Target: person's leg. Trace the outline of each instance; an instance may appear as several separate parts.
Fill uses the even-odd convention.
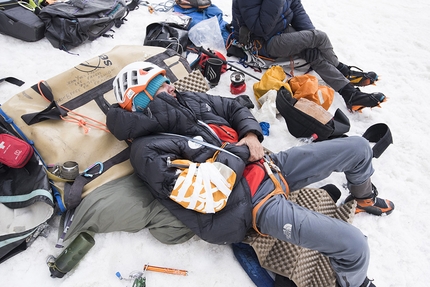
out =
[[[333,172],[344,172],[347,180],[348,186],[351,196],[349,200],[356,199],[358,205],[357,212],[367,212],[375,215],[390,214],[394,209],[394,203],[388,200],[379,198],[376,189],[371,182],[371,176],[374,171],[372,164],[373,152],[368,142],[365,138],[357,136],[333,139],[292,148],[282,152],[272,155],[275,162],[280,168],[289,186],[290,190],[296,190],[307,186],[312,183],[325,179]]]
[[[272,156],[275,162],[280,168],[284,176],[290,187],[290,190],[296,190],[307,186],[312,183],[325,179],[333,172],[344,172],[349,185],[361,185],[370,178],[374,171],[372,164],[372,160],[373,152],[367,140],[362,137],[355,136],[333,139],[292,148],[273,155]]]
[[[273,57],[283,57],[287,58],[291,56],[299,55],[304,50],[310,48],[317,48],[321,51],[321,56],[334,66],[338,66],[340,62],[335,54],[331,43],[325,32],[317,30],[310,30],[296,31],[290,28],[287,32],[274,36],[266,43],[266,50],[269,55]]]
[[[370,254],[367,239],[357,228],[343,221],[329,217],[302,207],[292,202],[287,200],[281,195],[277,195],[268,200],[260,209],[257,215],[257,226],[262,233],[270,235],[278,239],[303,247],[318,251],[329,258],[337,277],[337,281],[340,286],[360,286],[366,278]]]
[[[310,63],[311,68],[331,87],[342,96],[349,110],[354,111],[358,111],[366,107],[375,107],[386,100],[385,94],[377,92],[370,93],[365,93],[354,87],[354,83],[361,85],[363,77],[371,73],[359,73],[361,76],[356,73],[351,74],[350,67],[340,63],[333,49],[333,47],[326,33],[318,30],[305,30],[303,31],[289,31],[272,37],[266,44],[266,52],[272,57],[288,57],[301,54],[307,49],[317,48],[320,52],[320,55]],[[370,81],[363,80],[368,84],[372,83],[377,80],[377,75],[373,73],[374,80]]]
[[[306,30],[302,31],[296,31],[289,33],[285,33],[272,37],[266,46],[266,50],[269,55],[273,57],[288,57],[300,54],[304,50],[310,48],[318,48],[321,53],[320,57],[316,60],[310,63],[315,72],[319,74],[324,81],[336,91],[338,91],[349,83],[345,76],[336,68],[339,64],[339,60],[334,52],[333,47],[326,33],[318,30]]]

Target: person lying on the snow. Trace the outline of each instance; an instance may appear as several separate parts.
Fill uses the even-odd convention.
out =
[[[329,140],[291,148],[277,153],[266,154],[261,142],[264,138],[259,124],[248,109],[234,99],[201,93],[187,92],[178,92],[165,76],[165,70],[147,62],[135,62],[123,68],[114,80],[113,87],[118,104],[114,104],[107,113],[107,126],[114,136],[121,140],[132,139],[130,159],[136,173],[146,184],[155,197],[198,236],[211,243],[224,244],[242,241],[247,231],[252,227],[260,232],[305,248],[316,250],[330,258],[339,286],[374,286],[367,277],[369,258],[369,249],[366,237],[355,227],[345,222],[309,210],[287,200],[288,193],[324,179],[334,172],[344,172],[350,192],[349,200],[355,199],[358,203],[357,212],[365,212],[377,215],[390,214],[395,207],[391,201],[379,198],[371,180],[374,170],[372,166],[372,150],[367,140],[362,137],[354,136]],[[209,186],[205,185],[205,178],[210,180]]]
[[[364,108],[377,106],[386,100],[385,94],[379,92],[365,93],[354,86],[365,86],[373,84],[379,79],[375,72],[364,72],[358,68],[341,63],[334,52],[333,47],[326,33],[316,29],[302,5],[300,0],[233,0],[233,37],[242,44],[248,46],[255,42],[259,48],[258,55],[274,58],[289,58],[296,55],[306,60],[314,71],[330,86],[341,95],[350,111],[359,111]]]

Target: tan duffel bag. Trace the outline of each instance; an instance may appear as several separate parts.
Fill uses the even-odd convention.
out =
[[[165,69],[171,82],[177,82],[192,73],[187,60],[172,50],[159,47],[139,46],[118,46],[110,51],[82,63],[50,79],[38,83],[14,96],[1,106],[4,112],[11,117],[18,128],[31,140],[51,174],[51,178],[54,188],[58,189],[64,209],[71,209],[77,206],[82,198],[97,187],[112,180],[131,174],[132,168],[129,159],[129,151],[127,142],[117,140],[107,129],[105,125],[105,114],[110,104],[114,103],[115,99],[112,89],[112,82],[119,71],[129,63],[137,61],[149,61]],[[78,164],[79,174],[75,180],[64,179],[61,169],[63,164],[70,161]],[[59,174],[54,168],[59,167]]]

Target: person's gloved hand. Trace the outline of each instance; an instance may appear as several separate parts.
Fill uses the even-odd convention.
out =
[[[251,33],[249,29],[245,26],[241,26],[239,30],[239,43],[245,46],[249,45],[251,41],[250,36]]]
[[[320,57],[321,52],[320,51],[318,48],[309,48],[302,51],[302,57],[309,63],[311,63]]]

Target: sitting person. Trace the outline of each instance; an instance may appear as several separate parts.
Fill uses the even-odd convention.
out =
[[[293,244],[318,251],[330,258],[339,286],[374,286],[367,277],[369,250],[367,239],[357,228],[343,221],[309,210],[287,200],[288,191],[299,189],[328,177],[332,172],[344,172],[352,198],[357,200],[359,211],[378,215],[391,213],[395,207],[391,201],[379,198],[371,182],[371,176],[374,171],[372,164],[372,149],[365,138],[357,136],[329,140],[292,148],[275,154],[266,155],[261,142],[264,138],[259,124],[248,109],[232,98],[208,95],[204,93],[178,92],[165,76],[164,70],[148,62],[135,62],[123,68],[114,80],[114,91],[118,104],[114,104],[107,113],[107,125],[112,134],[120,140],[132,139],[130,160],[135,171],[155,197],[196,234],[205,241],[218,244],[225,244],[243,241],[246,233],[252,226],[258,231]],[[177,185],[184,182],[182,177],[184,164],[188,162],[200,163],[201,167],[194,166],[198,171],[208,159],[213,158],[215,152],[219,152],[215,161],[236,174],[224,205],[218,210],[205,211],[209,204],[210,196],[202,197],[198,188],[191,184],[180,200],[173,192],[177,190]],[[183,164],[175,164],[178,160]],[[214,174],[205,173],[210,177]]]
[[[300,0],[233,0],[233,27],[235,39],[248,39],[252,42],[257,40],[262,47],[258,53],[263,56],[277,58],[289,58],[297,55],[306,60],[314,71],[330,86],[341,95],[350,111],[359,111],[366,107],[375,107],[386,100],[385,94],[379,92],[365,93],[354,86],[365,86],[373,84],[378,78],[377,74],[373,72],[366,73],[355,67],[346,65],[340,62],[326,33],[315,29]]]

